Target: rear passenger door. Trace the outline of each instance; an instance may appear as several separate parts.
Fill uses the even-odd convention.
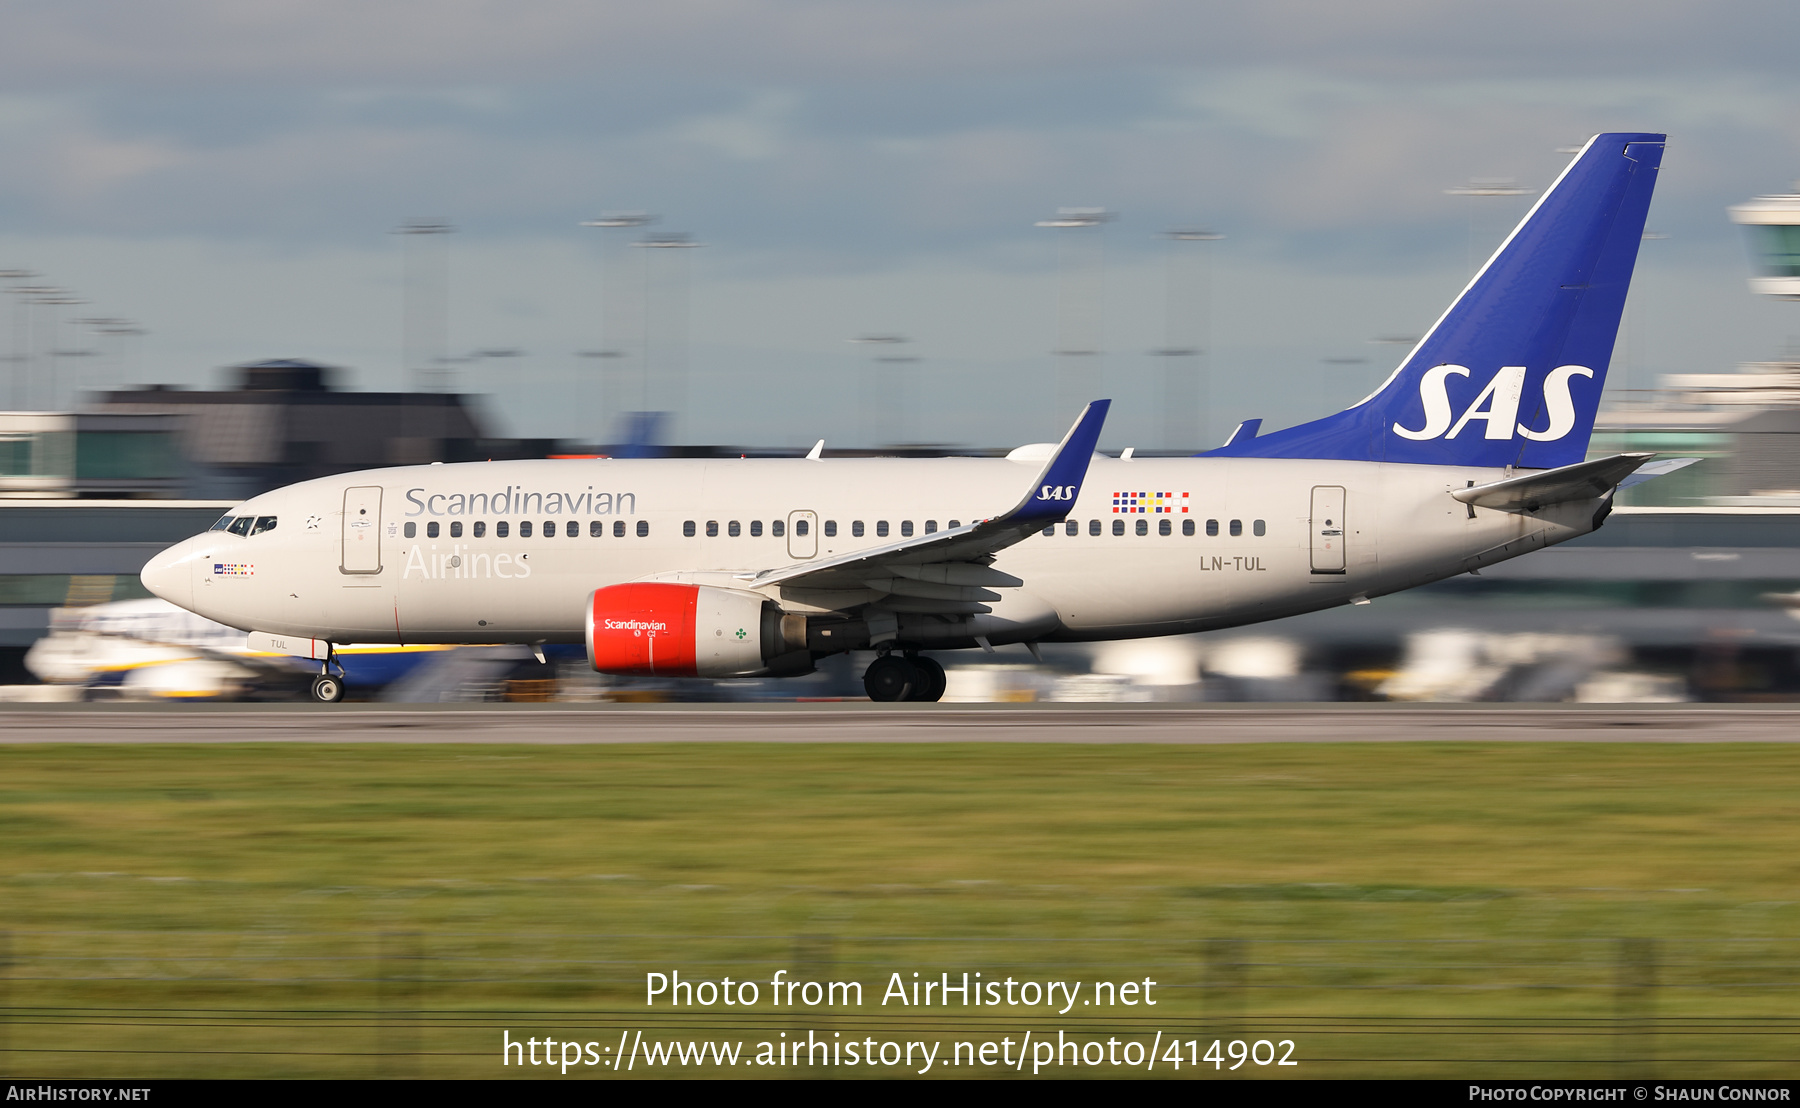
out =
[[[1345,540],[1347,530],[1344,519],[1346,492],[1342,486],[1316,486],[1312,490],[1310,530],[1311,538],[1311,566],[1313,574],[1341,574],[1346,573]]]

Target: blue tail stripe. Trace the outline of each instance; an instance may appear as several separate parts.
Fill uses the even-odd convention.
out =
[[[1586,454],[1666,138],[1659,134],[1620,133],[1595,136],[1384,385],[1359,405],[1323,419],[1254,437],[1240,436],[1210,456],[1312,458],[1494,467],[1552,468],[1581,461]]]

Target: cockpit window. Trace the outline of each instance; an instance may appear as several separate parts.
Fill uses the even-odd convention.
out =
[[[255,518],[251,516],[242,516],[235,519],[226,529],[229,533],[242,537],[247,536]]]
[[[228,514],[219,519],[209,530],[220,531],[227,530],[234,521],[235,517]]]
[[[250,532],[252,536],[275,530],[278,518],[274,516],[261,516],[256,518],[255,522]]]

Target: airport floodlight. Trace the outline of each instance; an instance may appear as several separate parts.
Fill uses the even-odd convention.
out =
[[[1035,226],[1051,228],[1080,228],[1096,226],[1117,219],[1117,213],[1101,207],[1059,207],[1054,218],[1035,222]]]
[[[1466,184],[1443,189],[1445,195],[1460,196],[1477,196],[1510,197],[1533,195],[1536,190],[1519,185],[1514,178],[1473,178]]]
[[[409,219],[392,233],[406,235],[431,235],[452,233],[457,229],[445,219]]]
[[[617,212],[603,212],[598,219],[580,221],[580,226],[603,228],[628,228],[645,226],[657,221],[659,217],[646,211],[619,211]]]

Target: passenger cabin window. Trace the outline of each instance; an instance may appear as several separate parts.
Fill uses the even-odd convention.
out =
[[[495,536],[500,539],[506,539],[509,535],[509,523],[506,521],[498,521],[495,525]]]
[[[1265,521],[1256,519],[1253,523],[1253,534],[1258,537],[1263,537],[1266,532]]]
[[[883,538],[888,537],[890,533],[889,523],[885,520],[877,521],[876,528],[876,535]]]
[[[706,526],[705,533],[707,537],[718,537],[719,531],[719,525],[717,521],[707,521]]]
[[[851,528],[852,536],[859,538],[864,537],[865,533],[865,527],[864,522],[860,520],[852,521]]]
[[[914,533],[914,526],[912,520],[906,520],[901,522],[900,527],[901,537],[911,537]]]
[[[438,538],[440,534],[440,524],[436,521],[427,522],[426,533],[427,538]]]
[[[786,529],[785,525],[785,521],[777,519],[770,522],[770,533],[772,537],[784,537]]]
[[[1146,536],[1148,533],[1148,520],[1141,518],[1135,521],[1135,531],[1138,536]]]
[[[695,521],[690,520],[683,523],[683,536],[690,538],[695,537],[697,532],[697,527]]]
[[[613,537],[618,538],[625,537],[626,531],[626,523],[622,520],[616,520],[613,525]]]
[[[749,532],[751,537],[761,537],[763,532],[763,523],[759,520],[752,520],[749,525]]]
[[[403,537],[408,538],[413,538],[417,537],[417,523],[408,521],[403,525]]]
[[[1233,519],[1229,525],[1229,532],[1232,537],[1238,537],[1242,535],[1243,528],[1241,520]]]
[[[1064,525],[1065,534],[1072,537],[1080,535],[1080,526],[1078,521],[1072,520],[1067,520]]]
[[[1114,536],[1123,536],[1125,533],[1125,524],[1123,519],[1114,519],[1112,525],[1112,532]]]
[[[241,537],[247,536],[255,518],[247,515],[235,519],[227,529],[229,533]]]
[[[519,525],[519,537],[524,538],[531,538],[533,535],[533,522],[528,521],[521,521]]]
[[[579,537],[579,522],[574,520],[568,520],[565,526],[565,537],[570,538],[575,538]]]
[[[938,529],[937,521],[929,519],[925,521],[924,532],[926,534],[935,533]]]
[[[227,531],[236,517],[229,515],[224,515],[209,529],[215,531]]]
[[[550,520],[544,521],[543,532],[543,538],[553,538],[557,536],[557,526],[556,521]]]
[[[459,521],[452,521],[449,526],[449,533],[451,538],[460,538],[463,534],[463,524]]]
[[[795,520],[794,530],[796,537],[803,537],[809,535],[809,521],[803,519]]]
[[[252,536],[274,530],[277,522],[277,516],[261,516],[256,518],[256,521],[251,531]]]
[[[836,521],[832,520],[827,520],[824,524],[824,535],[829,538],[838,536],[838,526]]]
[[[1182,520],[1182,535],[1192,537],[1196,532],[1195,521],[1191,519]]]
[[[741,526],[739,521],[733,520],[728,523],[728,533],[729,537],[739,537],[741,533]]]
[[[1208,537],[1216,537],[1219,533],[1219,524],[1217,519],[1207,519],[1205,527],[1205,532]]]
[[[1046,537],[1052,537],[1055,533],[1055,524],[1053,523],[1044,528],[1042,533]]]
[[[1172,521],[1164,517],[1158,524],[1158,533],[1162,536],[1170,536],[1172,533]]]
[[[649,536],[649,523],[645,520],[639,520],[636,525],[636,531],[637,537],[643,538]]]
[[[605,536],[605,522],[601,520],[592,520],[589,525],[589,537],[600,538]]]
[[[955,529],[961,526],[960,521],[953,519],[948,521],[947,528],[950,529]]]
[[[472,527],[472,534],[474,538],[481,538],[485,536],[487,525],[485,521],[476,521]]]

